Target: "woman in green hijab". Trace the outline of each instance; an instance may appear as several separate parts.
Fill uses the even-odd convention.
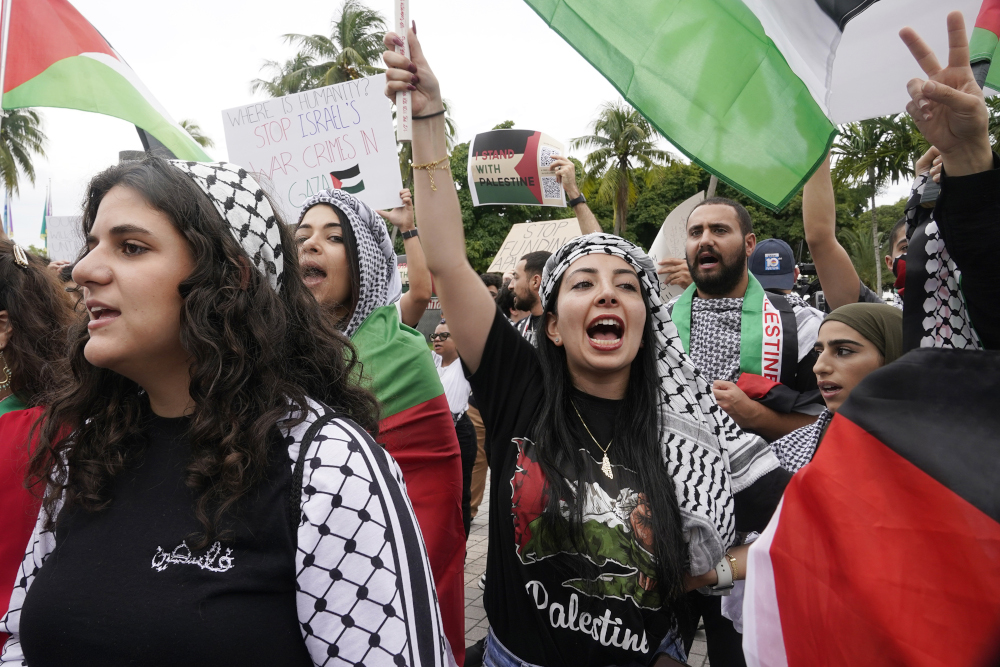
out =
[[[813,367],[819,389],[827,406],[815,423],[796,430],[771,444],[782,466],[793,473],[811,460],[822,436],[837,410],[849,396],[851,392],[869,373],[897,359],[902,353],[902,312],[896,308],[885,304],[855,303],[840,307],[827,316],[820,327],[814,349],[819,355]]]

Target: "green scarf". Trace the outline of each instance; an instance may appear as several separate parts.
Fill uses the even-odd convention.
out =
[[[14,395],[12,394],[0,401],[0,417],[8,413],[25,409],[27,406]]]
[[[743,299],[741,318],[740,371],[760,375],[776,382],[780,382],[783,344],[784,345],[780,314],[770,301],[760,283],[752,274],[748,273],[748,286]],[[690,354],[691,313],[696,286],[692,283],[677,300],[671,314],[685,351]]]

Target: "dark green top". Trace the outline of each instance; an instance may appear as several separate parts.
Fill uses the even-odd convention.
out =
[[[11,394],[10,396],[0,401],[0,416],[15,411],[25,409],[27,406],[22,402],[15,395]]]

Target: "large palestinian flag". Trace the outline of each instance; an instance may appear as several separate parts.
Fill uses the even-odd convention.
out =
[[[1000,525],[1000,353],[922,348],[866,377],[836,414],[813,459],[793,477],[769,526],[750,550],[744,608],[744,649],[749,666],[785,667],[841,666],[871,664],[912,667],[996,665],[1000,654]]]
[[[400,466],[427,548],[441,610],[444,629],[459,665],[464,661],[464,580],[465,536],[462,515],[462,479],[461,456],[453,421],[435,365],[423,336],[399,322],[395,304],[376,309],[368,316],[351,339],[363,368],[363,378],[381,404],[382,417],[378,439]]]
[[[211,160],[184,129],[174,122],[121,57],[89,22],[67,0],[5,0],[4,6],[9,8],[9,26],[3,26],[5,53],[2,93],[2,108],[47,107],[71,108],[113,116],[130,122],[154,137],[179,159],[207,162]]]
[[[546,22],[572,45],[682,152],[720,178],[774,209],[784,206],[822,161],[839,124],[903,111],[907,101],[906,82],[923,74],[896,33],[907,24],[915,28],[945,61],[947,57],[946,13],[962,9],[970,30],[983,0],[616,0],[525,0]]]

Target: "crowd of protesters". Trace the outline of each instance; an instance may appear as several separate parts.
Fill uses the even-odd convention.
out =
[[[901,34],[930,79],[910,81],[908,112],[932,147],[920,160],[906,215],[893,228],[884,262],[897,278],[888,297],[865,287],[835,233],[836,212],[828,158],[804,187],[805,236],[831,313],[812,307],[794,290],[800,271],[786,242],[757,239],[749,212],[732,199],[708,198],[686,220],[686,256],[654,264],[640,247],[603,231],[578,189],[574,164],[560,156],[551,165],[584,232],[555,252],[528,252],[506,275],[476,274],[466,257],[461,211],[449,169],[428,174],[447,153],[442,90],[412,30],[409,59],[395,52],[399,37],[386,34],[387,95],[412,92],[414,188],[400,192],[402,207],[379,213],[343,190],[324,191],[306,200],[296,220],[282,220],[253,175],[227,163],[192,163],[149,157],[113,166],[92,178],[82,207],[86,249],[71,266],[48,265],[13,242],[0,240],[0,580],[4,665],[470,665],[683,665],[701,623],[714,667],[745,664],[735,582],[755,577],[749,544],[770,522],[793,475],[813,461],[837,412],[866,377],[921,346],[990,351],[1000,348],[1000,288],[990,259],[999,239],[1000,159],[991,151],[985,102],[968,65],[968,47],[953,15],[950,65],[941,69],[915,32]],[[490,504],[487,568],[481,580],[490,633],[477,645],[465,647],[464,544],[482,502]],[[434,286],[443,315],[428,341],[416,331]],[[410,287],[404,293],[386,221],[402,233]],[[932,179],[942,188],[935,205],[924,201],[923,190]],[[661,299],[661,282],[686,288],[669,303]]]

